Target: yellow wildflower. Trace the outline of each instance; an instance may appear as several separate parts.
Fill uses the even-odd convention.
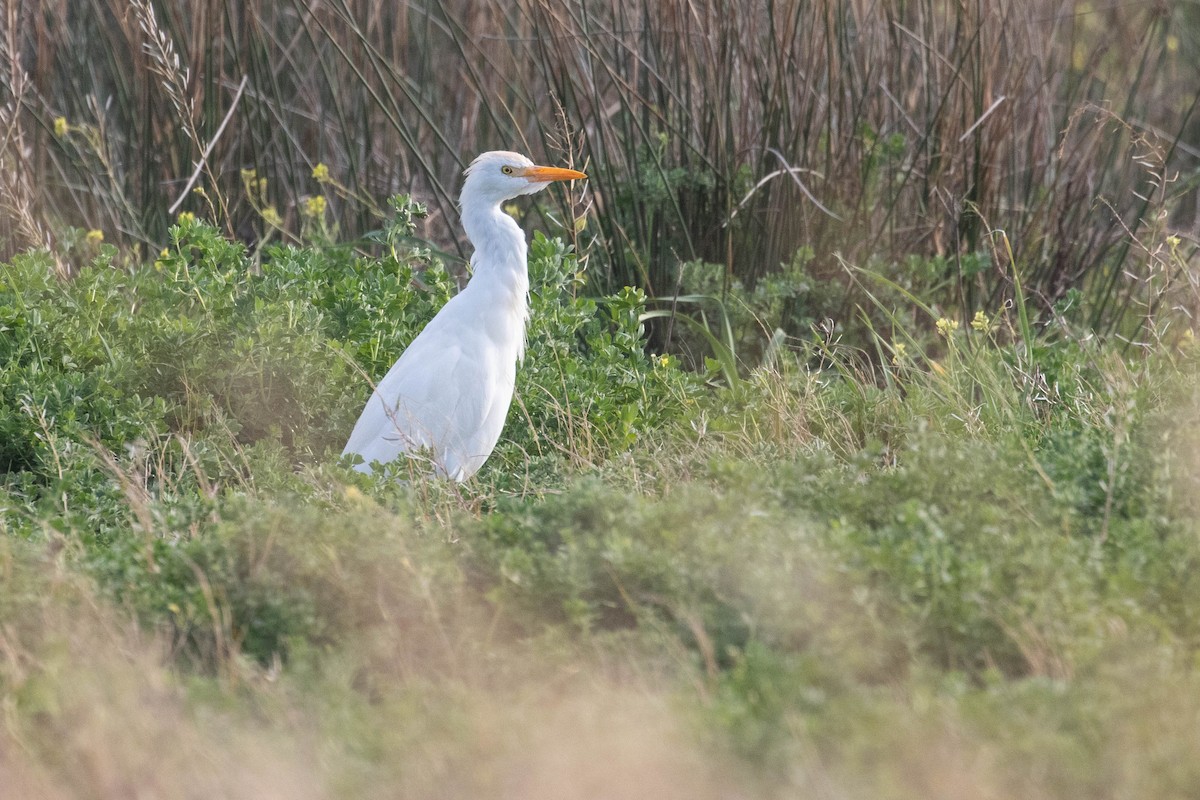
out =
[[[195,213],[188,211],[183,211],[178,214],[177,219],[178,224],[184,225],[192,223],[195,221]]]
[[[971,323],[971,328],[982,333],[986,333],[990,331],[991,325],[991,321],[986,313],[982,310],[978,310],[975,315]]]
[[[960,327],[958,321],[943,317],[936,322],[936,328],[939,335],[947,338]]]
[[[267,187],[267,179],[258,177],[256,169],[242,169],[240,173],[247,196],[253,201],[257,198],[261,202],[265,202],[265,198]]]
[[[54,125],[54,135],[59,138],[65,137],[69,131],[69,126],[65,117],[60,116],[60,117],[55,118],[53,125]]]
[[[329,168],[323,163],[318,163],[313,170],[312,176],[317,182],[322,183],[328,182],[330,179]]]
[[[906,359],[906,345],[900,341],[893,344],[893,353],[892,363],[898,367]]]
[[[86,237],[88,244],[94,247],[100,245],[104,240],[104,235],[102,231],[98,229],[92,229],[87,232]]]
[[[270,205],[262,210],[261,215],[265,222],[273,227],[282,227],[282,219],[274,205]]]
[[[326,199],[323,195],[316,195],[306,199],[304,206],[304,215],[310,218],[318,219],[324,216],[327,204]]]

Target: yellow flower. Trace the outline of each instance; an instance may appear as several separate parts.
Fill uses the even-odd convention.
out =
[[[1166,48],[1170,53],[1174,53],[1178,51],[1180,42],[1178,36],[1171,34],[1166,37]]]
[[[317,182],[322,183],[328,182],[330,179],[329,168],[323,163],[318,163],[313,170],[312,176]]]
[[[54,135],[59,138],[65,137],[69,131],[69,126],[66,117],[56,117],[53,124],[54,126]]]
[[[948,337],[960,328],[958,321],[942,317],[936,323],[936,328],[938,333],[944,337]]]
[[[305,199],[304,210],[305,216],[316,219],[322,218],[325,213],[327,204],[325,196],[317,195]]]
[[[984,311],[978,309],[971,323],[971,328],[982,333],[988,333],[991,327],[991,321]]]
[[[94,247],[100,245],[104,240],[104,235],[102,231],[98,229],[92,229],[87,232],[86,237],[88,244]]]
[[[1181,241],[1180,237],[1174,235],[1167,237],[1166,242],[1170,248],[1171,252],[1174,253],[1177,249]]]
[[[270,205],[262,210],[261,215],[265,222],[273,227],[282,227],[282,219],[274,205]]]
[[[267,187],[267,178],[259,178],[255,169],[242,169],[240,173],[246,193],[252,201],[257,197],[260,201],[265,202],[265,198]]]
[[[195,221],[195,213],[188,211],[183,211],[178,214],[177,219],[178,224],[184,225],[192,223]]]
[[[894,365],[898,366],[906,359],[906,345],[900,341],[893,344],[893,351],[894,353],[892,361]]]

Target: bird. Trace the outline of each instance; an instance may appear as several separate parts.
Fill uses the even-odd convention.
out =
[[[529,288],[526,235],[511,215],[500,209],[505,201],[544,190],[550,183],[588,178],[582,171],[537,165],[526,156],[508,150],[482,153],[468,165],[459,201],[462,224],[474,251],[470,260],[471,276],[465,287],[449,301],[411,342],[371,394],[343,450],[343,456],[357,454],[363,458],[353,468],[371,474],[372,467],[426,449],[437,474],[463,483],[483,466],[499,440],[514,393],[517,364],[523,360],[529,314]]]

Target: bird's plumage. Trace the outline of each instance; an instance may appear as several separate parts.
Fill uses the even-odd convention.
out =
[[[351,434],[343,454],[358,453],[364,460],[356,469],[369,472],[373,462],[387,463],[402,454],[428,447],[437,472],[463,482],[482,466],[498,442],[512,398],[518,361],[523,357],[528,309],[527,247],[523,230],[498,206],[507,199],[540,191],[552,181],[587,177],[581,173],[534,165],[528,158],[516,153],[499,151],[482,154],[468,167],[460,201],[464,229],[475,248],[470,281],[417,336],[375,388]]]

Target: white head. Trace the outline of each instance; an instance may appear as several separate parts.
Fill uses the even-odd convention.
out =
[[[552,182],[587,178],[584,173],[573,170],[535,165],[530,159],[518,153],[505,151],[494,151],[480,154],[465,171],[466,178],[460,197],[460,206],[480,204],[495,207],[504,201],[521,195],[532,194],[542,190]]]

